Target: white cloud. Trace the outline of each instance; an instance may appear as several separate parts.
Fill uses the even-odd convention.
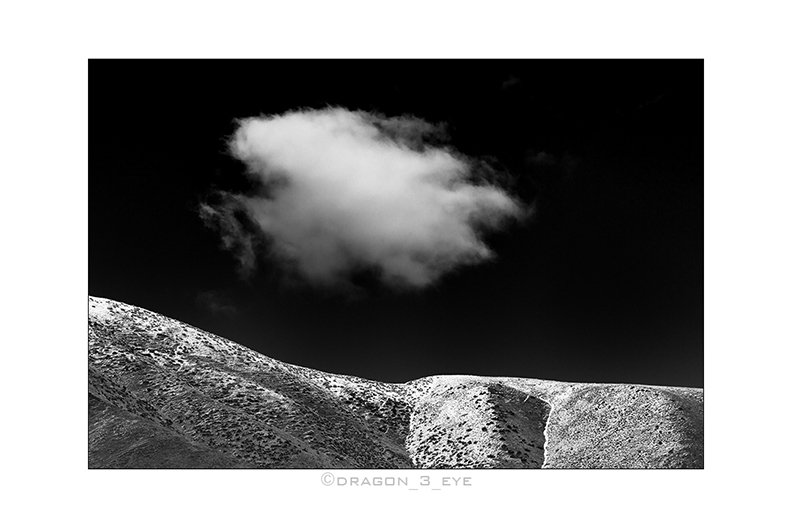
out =
[[[386,284],[397,287],[425,287],[456,266],[480,262],[494,256],[481,238],[482,232],[500,228],[506,220],[519,218],[523,212],[521,204],[497,186],[482,182],[473,162],[452,149],[438,144],[446,138],[442,128],[413,117],[388,118],[368,113],[334,108],[303,111],[241,120],[230,144],[232,154],[246,164],[251,178],[261,184],[259,195],[223,195],[221,205],[202,204],[201,217],[220,231],[224,248],[235,251],[242,269],[250,270],[255,264],[256,247],[251,230],[266,238],[269,256],[314,285],[347,286],[349,277],[359,270],[375,270]],[[241,211],[246,219],[243,225],[238,216]]]

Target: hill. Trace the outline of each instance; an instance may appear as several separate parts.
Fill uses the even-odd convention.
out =
[[[143,309],[107,299],[89,297],[89,468],[703,468],[703,389],[616,384],[571,383],[524,378],[439,375],[397,385],[327,373],[281,362],[189,325]]]

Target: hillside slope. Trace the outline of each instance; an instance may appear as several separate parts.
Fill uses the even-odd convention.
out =
[[[106,299],[90,297],[89,302],[89,468],[615,468],[703,468],[703,389],[609,384],[566,383],[534,379],[467,376],[433,376],[398,385],[327,373],[277,361],[227,340],[147,310]]]

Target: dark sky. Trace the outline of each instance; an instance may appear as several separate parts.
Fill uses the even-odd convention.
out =
[[[342,61],[169,61],[92,60],[89,64],[89,293],[144,307],[230,339],[276,359],[331,372],[397,383],[434,374],[476,374],[578,381],[703,386],[703,60]],[[206,228],[198,215],[199,205],[217,190],[237,191],[245,187],[244,166],[228,154],[225,141],[235,131],[235,119],[331,105],[395,116],[406,114],[446,124],[451,144],[462,153],[485,159],[507,175],[508,190],[535,208],[531,219],[485,239],[498,258],[480,265],[460,268],[423,291],[397,293],[372,284],[367,294],[353,298],[311,287],[285,283],[265,260],[249,279],[238,276],[233,255],[221,248],[217,233]]]

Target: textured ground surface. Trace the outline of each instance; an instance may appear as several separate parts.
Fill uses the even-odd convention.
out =
[[[89,298],[89,466],[95,468],[674,468],[703,468],[703,389],[625,385],[568,383],[531,379],[464,376],[435,376],[401,384],[389,384],[317,371],[276,361],[235,343],[149,311],[110,300]]]

